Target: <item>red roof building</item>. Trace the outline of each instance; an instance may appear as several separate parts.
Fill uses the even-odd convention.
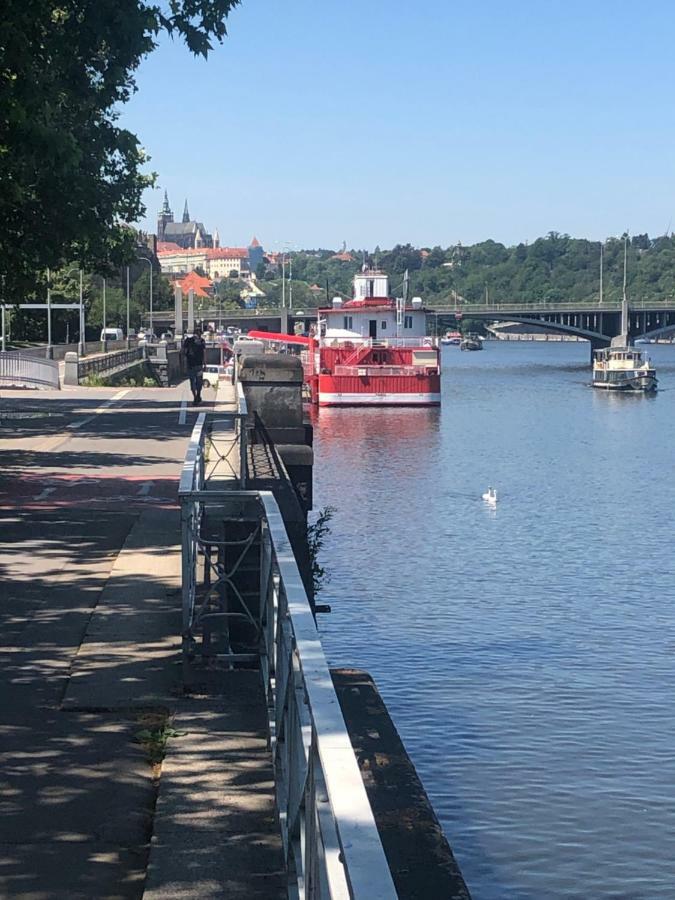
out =
[[[192,271],[183,278],[175,283],[182,288],[184,296],[192,289],[195,297],[209,297],[213,289],[213,284],[210,279],[200,275],[196,272]]]

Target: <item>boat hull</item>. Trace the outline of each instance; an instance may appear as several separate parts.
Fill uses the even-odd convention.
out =
[[[440,374],[416,376],[400,375],[341,376],[321,374],[318,379],[318,406],[438,406],[441,402]]]
[[[319,393],[319,406],[323,407],[348,406],[441,406],[441,394],[420,394],[352,393]]]
[[[656,377],[651,375],[643,375],[617,382],[597,381],[593,381],[592,386],[595,388],[607,391],[623,393],[651,393],[657,391],[658,387],[658,382]]]

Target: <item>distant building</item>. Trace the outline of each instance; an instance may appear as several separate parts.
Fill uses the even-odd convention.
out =
[[[216,248],[206,251],[206,270],[210,277],[217,280],[230,276],[234,273],[242,277],[248,277],[251,270],[249,252],[249,248]]]
[[[353,262],[354,258],[346,249],[346,242],[343,242],[340,252],[335,254],[328,259],[338,261],[345,262]]]
[[[186,275],[183,279],[176,281],[176,285],[180,286],[184,295],[188,294],[189,290],[193,290],[194,296],[205,298],[211,296],[213,292],[213,284],[211,280],[193,271]]]
[[[185,249],[172,242],[162,242],[157,244],[157,255],[164,274],[184,275],[199,269],[207,276],[216,281],[230,276],[235,272],[239,277],[248,278],[250,273],[248,252],[248,248],[205,248]]]
[[[251,272],[255,273],[258,266],[263,260],[264,256],[264,251],[258,239],[254,236],[248,248],[249,266]]]
[[[158,242],[168,242],[173,243],[184,249],[212,248],[214,244],[212,235],[208,233],[202,223],[190,219],[187,199],[186,198],[182,220],[179,224],[174,221],[173,213],[169,204],[167,192],[165,190],[163,206],[158,216],[157,229],[157,236]]]

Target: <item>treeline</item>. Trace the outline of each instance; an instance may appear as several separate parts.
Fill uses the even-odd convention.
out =
[[[509,246],[490,240],[469,246],[415,248],[409,244],[396,246],[391,250],[368,252],[356,249],[349,251],[352,261],[336,260],[334,250],[304,251],[292,255],[294,306],[323,304],[327,297],[341,293],[350,296],[353,274],[366,262],[380,267],[389,274],[392,294],[400,294],[404,272],[409,271],[411,295],[421,295],[427,305],[447,305],[457,296],[463,302],[483,302],[488,295],[490,302],[536,302],[587,301],[599,296],[601,242],[552,232],[532,242]],[[675,238],[671,235],[655,238],[643,233],[628,238],[627,267],[628,296],[632,301],[666,299],[675,295]],[[624,253],[624,236],[608,238],[602,245],[603,263],[603,295],[606,300],[621,299]],[[277,272],[268,272],[263,290],[269,287],[269,296],[274,304],[278,299],[280,285]]]

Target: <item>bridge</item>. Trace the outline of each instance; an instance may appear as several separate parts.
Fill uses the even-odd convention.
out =
[[[579,337],[589,341],[592,349],[608,346],[613,338],[622,333],[622,305],[620,299],[601,302],[596,301],[547,303],[527,302],[505,302],[486,304],[455,303],[451,305],[427,308],[429,321],[437,324],[439,329],[448,327],[461,317],[491,321],[510,321],[545,329],[551,332]],[[300,324],[305,331],[316,321],[317,310],[261,309],[236,311],[202,310],[198,314],[202,322],[214,322],[222,326],[292,333],[295,326]],[[629,303],[628,334],[629,339],[662,337],[675,332],[675,299]],[[155,322],[172,328],[172,313],[155,313]]]
[[[602,303],[572,302],[553,304],[530,303],[460,304],[432,310],[440,328],[450,324],[450,320],[463,317],[488,321],[509,321],[545,329],[551,332],[579,337],[589,341],[592,350],[608,346],[613,338],[622,333],[622,301],[607,301]],[[653,339],[675,333],[675,299],[663,301],[653,301],[629,304],[627,320],[627,333],[630,340],[638,338]]]

